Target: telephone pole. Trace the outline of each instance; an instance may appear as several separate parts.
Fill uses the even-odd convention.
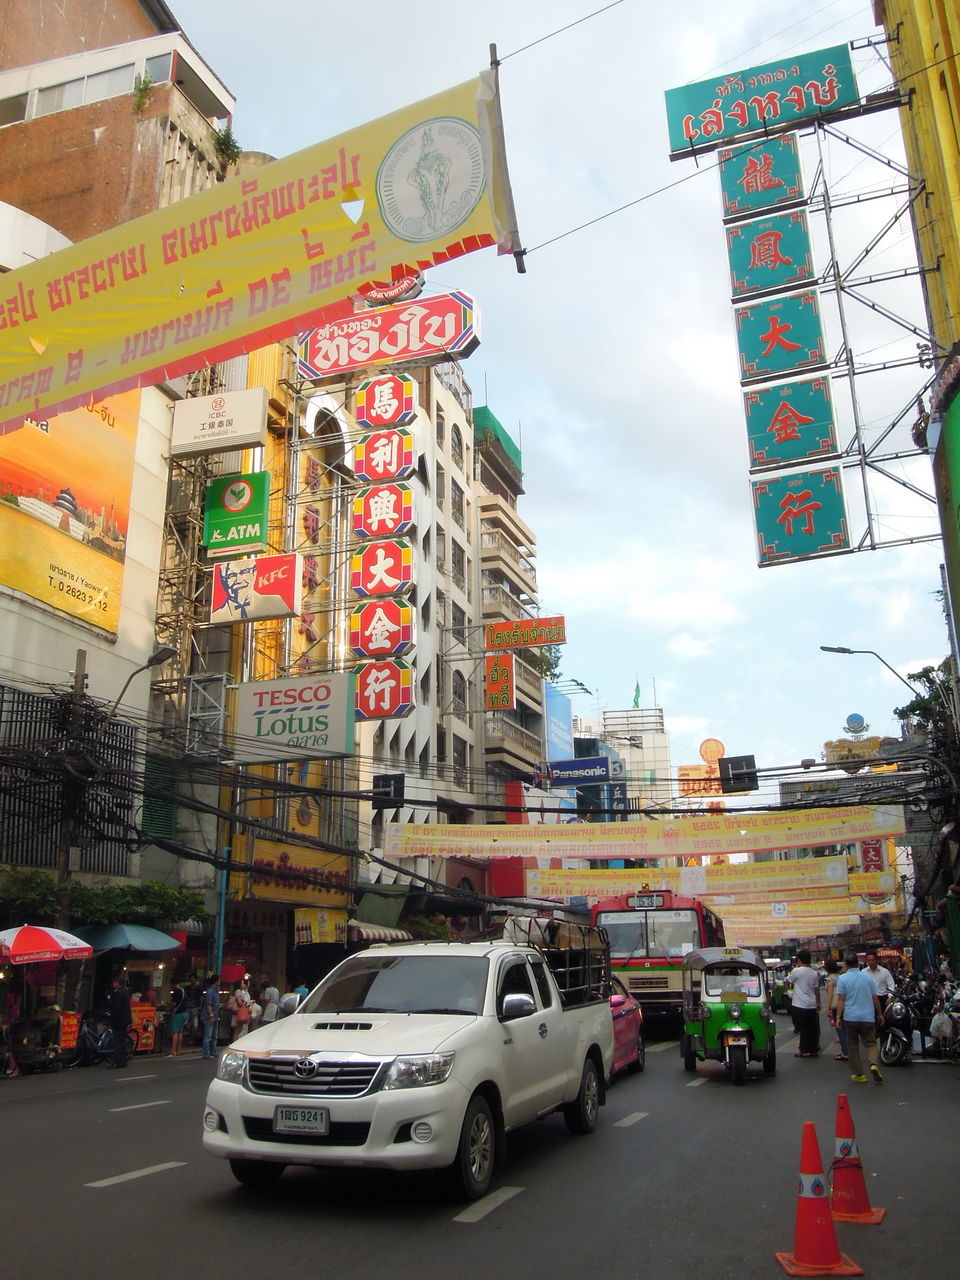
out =
[[[73,688],[63,753],[63,772],[61,788],[61,809],[57,871],[57,922],[59,927],[66,929],[70,922],[70,882],[78,849],[76,844],[79,821],[79,812],[86,784],[76,770],[73,758],[79,745],[82,722],[83,705],[86,693],[86,650],[78,649],[76,655]]]

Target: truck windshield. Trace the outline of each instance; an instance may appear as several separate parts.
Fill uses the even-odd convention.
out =
[[[682,957],[700,945],[698,920],[695,911],[688,909],[636,911],[602,913],[598,921],[608,932],[611,954],[615,959],[634,958]]]
[[[388,953],[368,952],[349,959],[325,980],[298,1008],[297,1013],[372,1012],[408,1013],[440,1012],[470,1015],[482,1013],[489,964],[485,957],[463,956],[392,956]]]

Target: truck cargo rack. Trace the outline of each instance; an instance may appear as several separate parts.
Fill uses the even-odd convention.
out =
[[[538,916],[508,916],[503,925],[503,940],[536,947],[544,956],[559,989],[563,1007],[570,1007],[608,999],[610,991],[610,958],[608,935],[602,927]]]

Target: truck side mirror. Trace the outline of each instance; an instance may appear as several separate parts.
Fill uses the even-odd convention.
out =
[[[528,1016],[536,1012],[536,1003],[530,995],[522,993],[513,993],[505,996],[503,1000],[501,1020],[505,1021]]]

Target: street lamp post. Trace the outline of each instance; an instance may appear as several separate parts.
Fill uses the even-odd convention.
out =
[[[924,697],[923,692],[915,687],[908,681],[888,662],[878,652],[871,650],[859,650],[841,646],[835,646],[819,645],[822,651],[847,655],[858,654],[867,654],[874,657],[911,691],[914,697]],[[936,675],[931,675],[932,681],[936,687],[941,701],[949,719],[953,725],[960,726],[960,718]]]

